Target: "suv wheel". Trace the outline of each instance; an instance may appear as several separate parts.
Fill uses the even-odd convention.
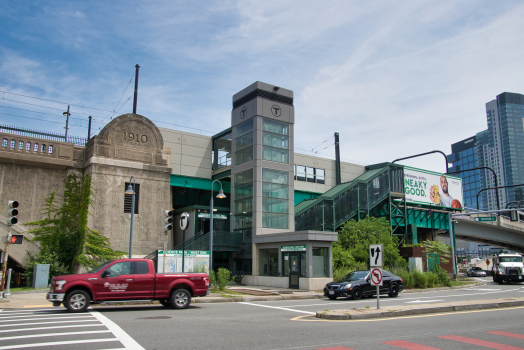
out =
[[[82,290],[74,290],[65,297],[64,305],[68,310],[68,311],[76,313],[81,312],[85,312],[89,306],[90,302],[90,296],[86,291]]]

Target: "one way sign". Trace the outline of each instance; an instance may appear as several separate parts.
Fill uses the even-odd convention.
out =
[[[383,263],[383,257],[384,253],[383,246],[382,244],[377,244],[375,245],[370,245],[370,267],[382,267]]]

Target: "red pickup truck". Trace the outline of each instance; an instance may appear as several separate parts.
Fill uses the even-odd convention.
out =
[[[159,300],[162,305],[178,309],[184,309],[190,305],[191,297],[206,296],[209,285],[209,276],[205,273],[155,273],[154,262],[148,259],[116,259],[108,262],[88,273],[59,276],[53,278],[46,298],[56,306],[63,304],[71,312],[85,312],[91,303],[127,301],[136,300]]]

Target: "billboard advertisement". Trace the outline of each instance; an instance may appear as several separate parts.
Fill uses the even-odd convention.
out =
[[[419,204],[424,204],[459,209],[463,209],[462,179],[458,177],[420,169],[408,167],[404,167],[404,181],[406,201]]]

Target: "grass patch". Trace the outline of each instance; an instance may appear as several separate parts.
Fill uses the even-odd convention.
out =
[[[11,293],[12,292],[29,291],[47,291],[50,289],[48,288],[40,289],[36,289],[32,287],[18,287],[16,288],[10,288]]]

